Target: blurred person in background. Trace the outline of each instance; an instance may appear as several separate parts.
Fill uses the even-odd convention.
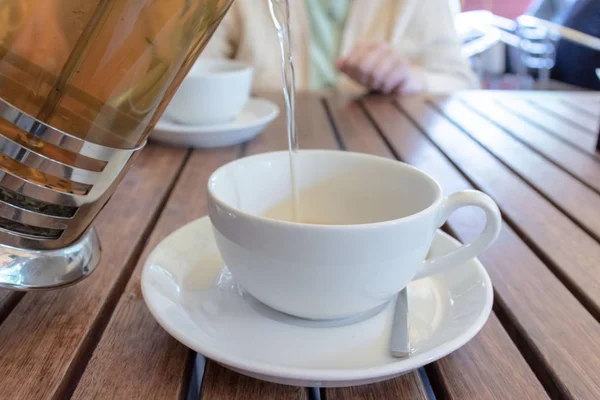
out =
[[[577,0],[533,0],[525,12],[526,15],[532,15],[539,18],[553,22],[559,23],[558,18],[571,8]]]
[[[589,48],[573,42],[564,39],[559,41],[557,48],[557,53],[556,63],[551,73],[552,78],[574,85],[585,88],[595,90],[600,90],[600,80],[596,74],[596,69],[600,67],[600,51]],[[600,0],[577,0],[573,6],[561,17],[560,23],[565,26],[578,31],[600,38]]]
[[[533,3],[526,13],[542,19],[548,20],[575,30],[600,38],[600,0],[538,0]],[[595,50],[562,38],[558,43],[556,51],[556,63],[551,72],[551,78],[560,81],[587,89],[600,90],[600,81],[596,75],[595,69],[600,68],[600,51]]]
[[[479,87],[467,60],[462,57],[460,43],[454,27],[454,13],[460,9],[458,1],[448,0],[290,0],[290,36],[298,90],[324,90],[334,88],[352,91],[369,91],[400,95],[421,92],[448,92]],[[267,0],[236,0],[201,56],[211,58],[230,58],[247,62],[255,67],[254,90],[281,90],[280,50],[275,28],[271,19]]]

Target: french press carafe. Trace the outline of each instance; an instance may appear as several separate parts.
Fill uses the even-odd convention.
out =
[[[144,144],[147,136],[179,84],[209,39],[233,0],[0,0],[0,287],[22,290],[53,288],[71,284],[90,274],[100,258],[100,243],[91,223],[111,195],[133,156]]]

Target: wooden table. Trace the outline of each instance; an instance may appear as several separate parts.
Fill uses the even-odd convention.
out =
[[[495,309],[480,334],[459,350],[417,372],[370,386],[324,390],[287,387],[247,378],[207,360],[202,381],[193,378],[195,354],[166,334],[149,314],[140,293],[140,272],[148,252],[169,233],[206,212],[205,187],[209,174],[220,165],[241,156],[287,147],[283,114],[259,138],[245,145],[213,150],[185,150],[148,145],[95,223],[105,251],[95,274],[82,283],[60,291],[23,293],[0,291],[0,399],[92,398],[109,399],[179,399],[200,389],[200,399],[304,399],[321,397],[328,399],[462,399],[600,399],[600,154],[594,151],[600,113],[599,93],[519,93],[471,92],[444,98],[411,97],[397,103],[379,97],[355,101],[339,96],[324,98],[308,95],[298,95],[298,123],[302,148],[337,148],[375,154],[408,162],[432,174],[448,192],[472,187],[487,192],[499,203],[506,221],[496,244],[481,256],[495,286]],[[450,219],[447,230],[464,241],[475,236],[483,224],[483,215],[464,208]]]
[[[508,74],[484,74],[481,84],[482,88],[490,90],[523,90],[527,87],[532,90],[568,91],[586,91],[587,89],[551,79],[548,82],[541,84],[537,81],[533,80],[533,77],[528,77],[532,80],[525,85],[524,86],[519,75],[507,73]]]

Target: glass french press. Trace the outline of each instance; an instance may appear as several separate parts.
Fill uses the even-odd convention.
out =
[[[91,223],[111,195],[135,152],[144,146],[146,138],[174,92],[222,19],[232,0],[0,0],[0,287],[22,290],[53,288],[71,284],[90,274],[100,258],[100,243]]]

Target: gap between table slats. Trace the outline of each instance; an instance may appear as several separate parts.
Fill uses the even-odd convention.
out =
[[[573,127],[562,121],[556,119],[552,120],[545,114],[530,104],[521,99],[517,98],[513,100],[504,99],[496,99],[495,102],[504,108],[512,112],[530,124],[538,127],[543,130],[548,134],[554,136],[568,145],[575,147],[587,153],[596,158],[600,158],[595,149],[596,142],[595,137]]]
[[[587,234],[535,190],[517,176],[501,162],[482,148],[451,122],[439,117],[440,113],[421,101],[404,101],[401,108],[413,118],[418,118],[417,124],[426,131],[432,141],[474,182],[494,197],[504,211],[504,218],[537,253],[571,290],[578,298],[596,317],[600,316],[600,266],[597,262],[600,257],[600,247],[597,241]]]
[[[532,399],[545,397],[545,392],[506,333],[500,326],[494,314],[492,314],[489,321],[480,334],[452,355],[435,364],[437,366],[427,368],[435,394],[439,398],[463,399],[475,393],[479,399],[494,398],[492,394],[504,389],[506,381],[497,379],[499,376],[512,380],[512,387],[524,396]],[[391,149],[388,140],[380,135],[374,120],[367,117],[359,103],[346,100],[342,97],[331,97],[328,102],[330,113],[337,126],[341,138],[348,150],[364,152],[390,158],[397,158],[400,154]],[[400,158],[416,165],[414,157],[419,157],[421,149],[413,148],[410,152],[407,148]],[[359,393],[366,396],[369,392],[377,394],[373,399],[386,398],[385,394],[390,388],[378,390],[367,386]],[[354,389],[336,389],[340,399],[357,393]],[[494,357],[493,348],[503,347],[503,362],[497,362]],[[391,118],[387,123],[394,128],[394,133],[401,128]],[[401,391],[396,390],[396,398],[404,398]],[[380,100],[386,104],[393,109],[388,100]],[[437,373],[438,369],[442,369],[442,374]],[[396,110],[392,117],[398,116]]]
[[[530,124],[510,111],[497,105],[484,96],[456,96],[455,98],[477,113],[491,122],[497,127],[556,165],[561,167],[565,171],[578,179],[589,187],[600,193],[600,159],[593,157],[577,148],[566,145],[558,139],[548,134],[538,127]]]
[[[17,292],[4,289],[0,289],[0,326],[4,320],[14,308],[22,298],[26,292]]]
[[[63,397],[68,394],[70,383],[76,379],[104,328],[125,285],[137,257],[152,227],[175,178],[179,172],[187,154],[186,150],[161,149],[150,145],[142,153],[119,186],[112,199],[102,211],[95,222],[104,250],[100,264],[92,276],[74,286],[57,291],[28,293],[19,303],[0,327],[0,346],[3,350],[0,354],[0,392],[12,398],[42,399]]]
[[[578,122],[572,123],[565,115],[547,110],[551,103],[546,101],[541,97],[528,98],[525,96],[520,96],[513,101],[515,99],[498,100],[503,104],[509,103],[510,109],[518,109],[520,114],[530,116],[536,120],[541,120],[540,124],[544,126],[549,130],[553,132],[559,130],[568,132],[572,135],[575,134],[577,138],[581,135],[592,136],[593,133],[588,126],[583,125]],[[519,107],[526,106],[522,109]],[[545,108],[543,104],[547,104]]]
[[[448,120],[477,143],[486,151],[493,156],[560,210],[588,234],[600,241],[600,196],[595,190],[584,184],[579,180],[525,145],[467,107],[461,102],[451,99],[444,99],[430,103]],[[600,164],[595,164],[594,169],[595,173],[600,173]],[[569,196],[564,195],[569,192]]]
[[[496,292],[496,306],[503,323],[550,394],[555,398],[584,398],[595,395],[599,389],[594,371],[600,360],[598,355],[600,347],[600,326],[526,245],[530,241],[526,236],[522,242],[509,226],[505,225],[497,242],[479,257],[490,272]],[[436,177],[448,192],[474,186],[478,189],[484,189],[495,198],[501,208],[505,208],[505,196],[499,198],[494,194],[502,192],[486,182],[494,182],[503,187],[505,180],[498,180],[487,164],[477,162],[482,149],[476,150],[450,133],[444,140],[439,138],[449,132],[445,125],[437,123],[440,117],[424,114],[422,107],[411,106],[408,112],[399,113],[392,105],[371,100],[366,102],[369,113],[373,116],[384,135],[401,157]],[[482,215],[465,209],[450,218],[449,225],[464,242],[473,237],[482,225]],[[474,163],[465,163],[460,154],[474,158]],[[506,188],[510,194],[516,191]],[[565,342],[567,347],[561,347]]]
[[[571,107],[575,110],[593,117],[600,118],[600,103],[596,102],[577,101],[572,99],[567,98],[560,101]]]
[[[593,117],[588,114],[579,112],[566,105],[561,103],[555,99],[550,99],[542,101],[538,98],[534,99],[528,99],[527,102],[542,111],[571,125],[577,126],[581,130],[591,135],[596,136],[597,134],[597,129],[600,123],[600,118]]]

